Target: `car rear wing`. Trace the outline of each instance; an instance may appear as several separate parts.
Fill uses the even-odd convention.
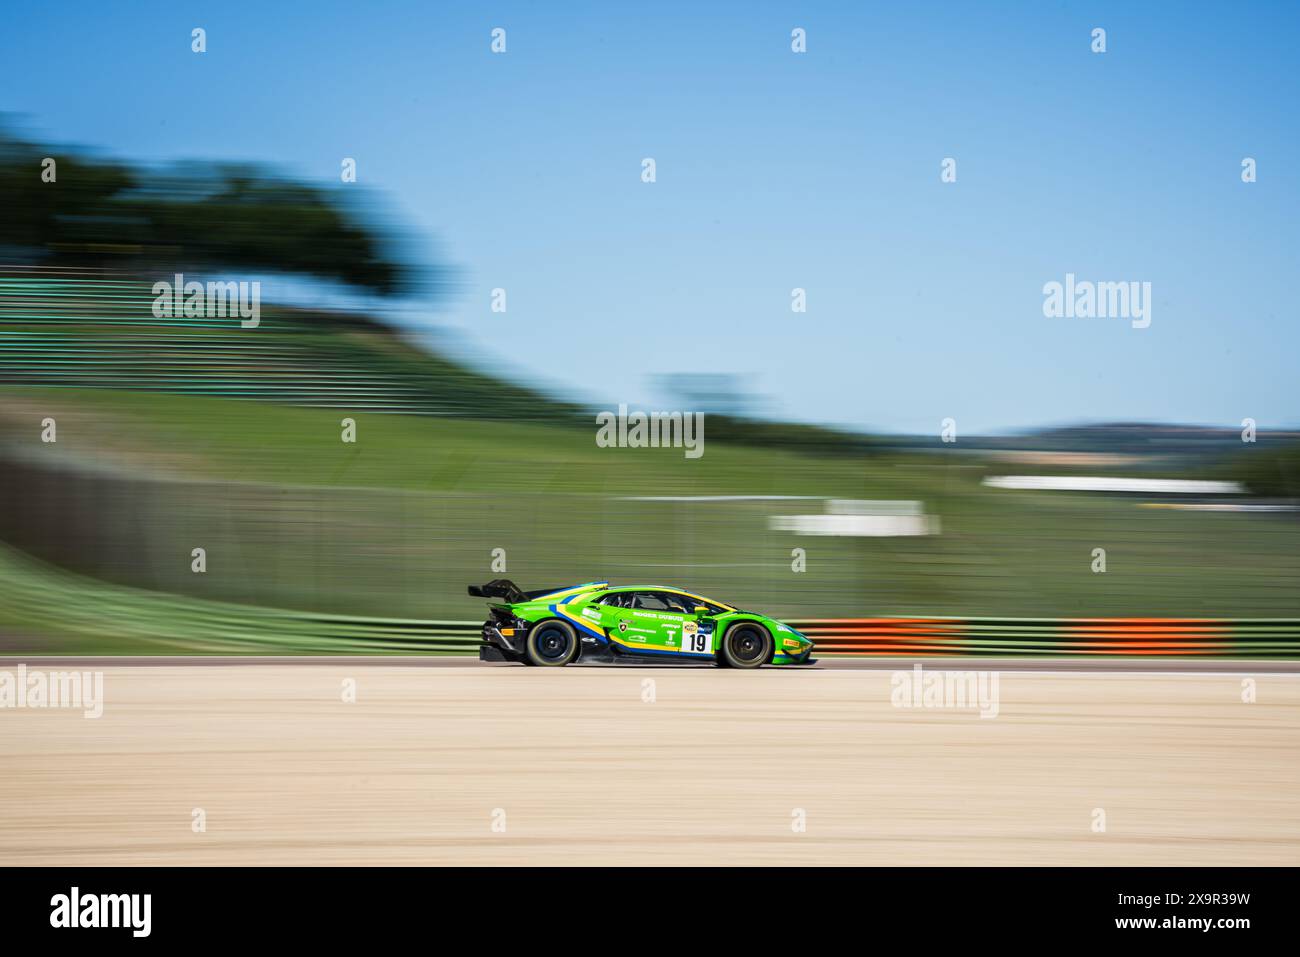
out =
[[[498,579],[479,586],[470,585],[467,590],[469,595],[473,597],[503,599],[506,603],[513,604],[528,601],[528,596],[511,581],[504,579]]]

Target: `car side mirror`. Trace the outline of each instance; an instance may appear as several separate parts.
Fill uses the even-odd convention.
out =
[[[698,615],[701,614],[707,615],[710,611],[709,607],[703,606],[696,606],[694,609],[694,613]]]

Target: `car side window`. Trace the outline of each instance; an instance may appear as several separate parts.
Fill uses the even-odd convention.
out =
[[[722,614],[724,609],[712,602],[704,599],[687,596],[675,596],[685,605],[687,613],[694,613],[696,607],[708,609],[705,613],[710,616],[714,616]]]
[[[695,607],[706,607],[710,615],[720,614],[723,610],[710,602],[668,592],[619,592],[609,594],[598,600],[598,604],[608,607],[665,611],[689,615],[694,614]]]
[[[691,599],[684,596],[678,595],[671,593],[657,593],[656,597],[662,602],[666,610],[683,614],[692,614],[694,606]]]

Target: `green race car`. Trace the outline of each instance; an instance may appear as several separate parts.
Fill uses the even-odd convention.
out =
[[[812,642],[790,626],[761,614],[750,612],[673,587],[646,585],[610,586],[609,582],[593,582],[562,588],[523,592],[510,580],[501,579],[468,588],[469,595],[494,600],[482,630],[481,661],[511,661],[540,666],[561,666],[576,661],[698,661],[738,668],[756,668],[764,665],[811,664]]]

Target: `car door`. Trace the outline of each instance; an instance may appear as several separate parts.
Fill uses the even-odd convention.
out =
[[[694,612],[693,603],[688,597],[672,592],[654,592],[651,596],[658,618],[659,629],[663,646],[668,650],[684,653],[701,653],[707,649],[702,646],[697,617]]]
[[[639,619],[639,623],[655,630],[657,634],[657,647],[668,652],[687,654],[711,654],[711,629],[701,627],[700,618],[695,612],[693,598],[674,592],[656,591],[638,593],[634,606],[634,613]]]
[[[656,620],[643,609],[637,609],[638,594],[630,591],[610,593],[599,601],[600,623],[612,640],[632,651],[661,648]]]
[[[602,613],[610,617],[605,626],[610,637],[633,652],[640,651],[651,653],[676,652],[680,647],[681,618],[671,614],[665,601],[650,590],[615,594],[605,600]]]
[[[679,650],[684,654],[711,655],[714,651],[714,638],[715,624],[712,616],[722,613],[721,609],[696,596],[669,592],[658,594],[668,605],[668,613],[680,622],[677,644]]]
[[[712,653],[712,628],[702,625],[694,610],[692,598],[675,593],[647,590],[612,594],[601,601],[602,624],[611,638],[631,652],[705,654]]]

